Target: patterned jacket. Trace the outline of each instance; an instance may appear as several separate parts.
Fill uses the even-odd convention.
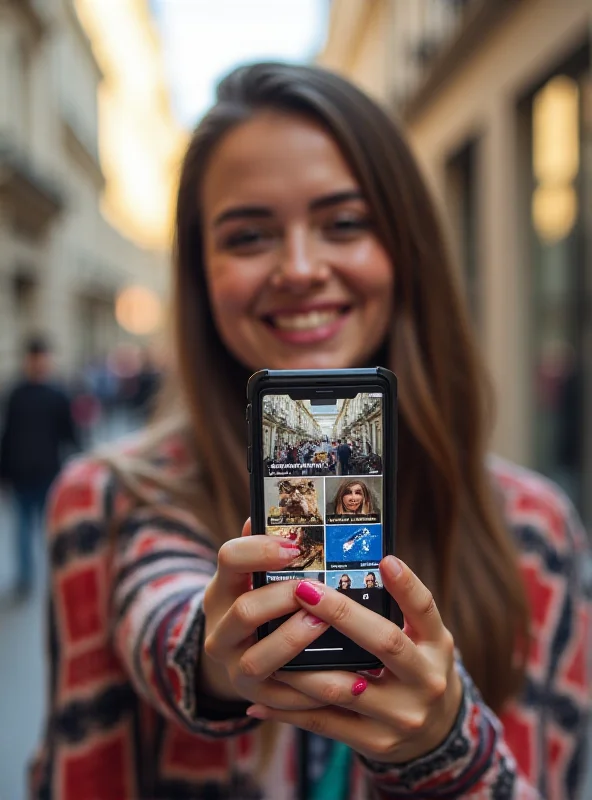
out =
[[[128,511],[126,495],[116,489],[109,469],[91,460],[79,460],[66,470],[55,487],[49,513],[49,549],[52,574],[49,612],[50,700],[44,740],[31,769],[31,797],[41,800],[210,800],[260,798],[276,800],[295,798],[295,729],[281,725],[269,766],[260,769],[261,728],[257,722],[227,709],[210,707],[199,694],[197,677],[203,624],[202,601],[204,590],[215,571],[216,551],[192,514],[170,507]],[[523,695],[509,706],[499,720],[483,702],[463,667],[464,701],[454,729],[437,750],[416,761],[393,769],[353,759],[350,797],[413,798],[472,798],[569,800],[576,797],[585,765],[585,734],[592,682],[590,669],[592,602],[583,570],[589,546],[571,505],[555,486],[535,474],[496,460],[491,469],[504,497],[506,518],[520,549],[522,571],[531,603],[534,640]],[[114,543],[107,520],[115,513],[127,518]],[[171,470],[177,469],[178,451],[171,445]]]

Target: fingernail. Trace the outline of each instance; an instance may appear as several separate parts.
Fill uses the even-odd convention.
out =
[[[265,711],[262,707],[256,706],[252,706],[246,709],[246,715],[256,719],[261,719],[261,720],[265,719]]]
[[[397,579],[402,573],[402,566],[400,561],[395,556],[389,555],[384,559],[384,563],[386,567],[392,578]]]
[[[354,696],[358,696],[362,694],[366,689],[368,685],[367,680],[363,678],[359,678],[353,685],[351,691]]]
[[[285,541],[280,544],[281,549],[280,553],[280,557],[285,560],[291,561],[298,557],[301,553],[299,546],[298,546],[286,541]]]
[[[313,615],[307,613],[304,617],[304,621],[308,624],[315,627],[319,625],[325,624],[323,620]]]
[[[322,591],[308,581],[300,581],[296,589],[295,593],[298,598],[311,605],[315,605],[319,603],[323,595]]]

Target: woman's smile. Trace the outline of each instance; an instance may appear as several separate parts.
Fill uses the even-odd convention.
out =
[[[361,500],[360,498],[352,496],[345,498],[345,505],[349,510],[353,510],[359,507]]]
[[[352,312],[352,305],[325,305],[306,308],[273,312],[261,318],[270,333],[281,341],[296,345],[304,345],[322,342],[332,337],[337,333],[347,324],[349,316]]]

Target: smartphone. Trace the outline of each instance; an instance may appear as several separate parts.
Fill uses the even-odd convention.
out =
[[[252,533],[256,535],[281,536],[300,544],[301,556],[283,571],[254,573],[253,588],[281,580],[310,579],[327,584],[402,627],[402,612],[383,587],[378,566],[382,557],[395,551],[397,419],[397,383],[395,374],[381,367],[364,369],[287,371],[261,370],[250,377],[247,390],[248,464],[250,475]],[[378,659],[332,627],[284,667],[287,669],[372,669],[382,666]],[[272,620],[258,630],[259,638],[267,636],[288,618]]]

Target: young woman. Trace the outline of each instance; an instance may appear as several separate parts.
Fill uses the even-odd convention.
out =
[[[66,471],[54,491],[50,518],[52,590],[50,609],[51,697],[45,740],[33,772],[35,798],[260,798],[369,797],[573,798],[582,779],[587,708],[590,607],[580,572],[588,544],[568,499],[542,477],[486,456],[489,419],[485,378],[431,201],[401,134],[381,109],[343,79],[314,68],[256,64],[233,72],[220,85],[217,103],[193,135],[181,173],[176,226],[174,317],[176,374],[165,403],[166,416],[143,440],[105,461],[83,460]],[[246,379],[256,368],[343,368],[369,364],[387,364],[397,373],[400,385],[398,552],[380,563],[381,581],[405,612],[404,632],[338,591],[306,581],[281,581],[249,592],[252,570],[278,570],[300,554],[294,543],[249,535],[244,413]],[[378,677],[336,672],[281,672],[282,666],[329,627],[333,625],[380,658],[386,667]],[[257,625],[289,614],[293,615],[261,643],[254,639]]]
[[[374,508],[370,492],[366,484],[360,481],[348,481],[340,486],[335,498],[335,513],[338,515],[357,515],[374,513]]]

